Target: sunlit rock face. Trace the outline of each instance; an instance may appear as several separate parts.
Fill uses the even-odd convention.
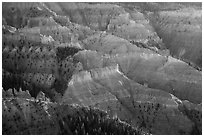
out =
[[[3,134],[150,134],[202,134],[202,82],[201,59],[201,9],[197,4],[179,3],[56,3],[44,3],[3,3],[2,32],[2,68],[3,108],[4,125]],[[17,121],[18,114],[23,114]],[[23,106],[22,110],[18,105]],[[38,117],[33,119],[29,117]]]
[[[170,49],[172,55],[176,56],[175,57],[183,59],[193,63],[201,68],[202,66],[202,16],[201,9],[189,8],[179,9],[181,10],[171,11],[163,11],[156,13],[151,13],[150,15],[150,19],[158,34],[163,40],[163,41],[168,49]]]
[[[201,72],[195,70],[191,67],[190,67],[185,63],[170,57],[167,60],[164,58],[156,56],[149,56],[148,60],[148,56],[144,55],[139,57],[138,60],[133,56],[129,58],[127,57],[122,58],[118,58],[119,63],[120,61],[121,68],[127,76],[136,81],[142,84],[143,84],[147,83],[149,87],[153,88],[162,89],[171,93],[175,95],[181,99],[187,99],[195,103],[201,103],[202,97],[201,98],[202,92],[202,79]],[[128,67],[121,62],[123,62],[127,61],[127,63],[129,59],[134,61],[133,62],[135,63],[131,63]]]
[[[46,3],[45,5],[48,7],[52,10],[61,15],[68,16],[70,20],[71,21],[79,24],[85,26],[87,26],[94,30],[106,31],[114,35],[125,39],[129,41],[138,42],[144,42],[154,47],[160,48],[164,48],[162,41],[155,32],[153,28],[149,23],[149,20],[144,17],[143,13],[140,12],[135,10],[134,13],[132,12],[127,11],[121,6],[116,5],[112,4],[105,4],[99,3],[101,4],[75,3],[64,4],[58,3]]]
[[[105,54],[115,55],[119,54],[132,53],[142,51],[140,52],[145,51],[149,53],[154,53],[150,51],[153,50],[149,47],[148,46],[146,43],[138,43],[135,45],[131,43],[128,40],[106,33],[101,32],[103,33],[98,33],[91,36],[86,39],[85,38],[82,42],[85,49],[90,50],[96,51]],[[140,44],[141,44],[145,47],[142,48],[139,48]]]
[[[89,37],[83,41],[84,47],[86,49],[90,50],[94,50],[98,51],[102,53],[111,54],[123,53],[130,52],[134,52],[130,50],[129,51],[129,47],[135,45],[132,45],[126,40],[116,36],[104,33],[98,33],[100,34],[96,34],[90,37]]]
[[[120,69],[126,76],[134,81],[152,88],[161,89],[173,94],[183,100],[187,99],[195,103],[202,103],[202,81],[201,72],[200,72],[189,66],[186,63],[171,57],[165,57],[158,54],[148,52],[153,52],[148,50],[144,51],[138,51],[134,53],[114,55],[110,56],[108,55],[104,56],[100,54],[96,54],[96,52],[88,51],[83,51],[76,54],[74,58],[79,61],[84,65],[84,69],[89,69],[95,67],[100,67],[107,66],[113,64],[118,64],[120,67]]]
[[[62,101],[66,103],[75,103],[87,106],[92,106],[100,108],[108,112],[112,116],[116,116],[123,120],[130,122],[135,126],[139,126],[144,127],[151,131],[151,133],[156,134],[161,134],[165,133],[172,134],[179,134],[179,132],[183,132],[185,134],[192,130],[193,123],[185,116],[178,110],[178,103],[174,100],[174,96],[166,92],[159,90],[151,89],[136,83],[129,79],[124,75],[120,72],[118,66],[112,66],[108,67],[96,69],[92,69],[88,71],[83,71],[73,76],[65,93],[63,97]]]
[[[144,15],[142,13],[135,11],[134,14],[133,14],[126,12],[125,14],[121,14],[118,16],[110,20],[107,31],[111,33],[116,36],[132,41],[143,42],[147,42],[151,40],[157,42],[157,43],[161,42],[160,38],[157,35],[152,27],[150,26],[149,21],[150,20],[145,19]],[[136,30],[138,31],[135,31]]]
[[[47,6],[52,10],[59,14],[64,15],[69,17],[72,22],[80,24],[85,26],[89,26],[91,29],[98,30],[106,30],[107,26],[108,25],[111,18],[113,18],[121,13],[123,13],[125,12],[122,8],[117,6],[113,4],[102,4],[104,3],[98,4],[79,3],[46,3]]]
[[[69,37],[71,33],[75,35],[77,34],[78,39],[80,40],[84,39],[95,32],[86,26],[81,26],[72,22],[70,22],[69,17],[65,16],[62,16],[58,15],[47,7],[44,3],[24,3],[22,4],[18,2],[16,3],[5,3],[4,2],[2,12],[3,10],[3,23],[4,25],[8,25],[17,28],[21,28],[22,30],[20,31],[24,32],[35,33],[40,33],[43,35],[48,35],[52,36],[55,40],[60,42],[61,43],[67,42],[68,39],[70,42],[71,36],[69,39],[65,38],[65,37]],[[67,35],[69,36],[64,36]]]

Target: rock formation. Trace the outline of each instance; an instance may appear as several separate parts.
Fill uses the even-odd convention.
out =
[[[2,14],[2,82],[2,134],[82,134],[101,135],[120,134],[202,134],[202,81],[201,24],[202,10],[199,3],[56,3],[12,3],[3,3]]]

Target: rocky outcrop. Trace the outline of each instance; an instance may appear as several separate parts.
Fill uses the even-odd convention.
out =
[[[46,7],[51,10],[61,15],[67,16],[71,22],[74,22],[84,26],[87,26],[94,30],[106,31],[111,34],[125,39],[129,41],[139,42],[143,42],[148,43],[150,47],[163,48],[164,48],[162,41],[155,32],[153,28],[149,23],[149,20],[144,17],[143,13],[140,12],[136,10],[134,10],[134,12],[127,11],[121,6],[109,4],[101,4],[103,3],[98,4],[78,3],[60,4],[62,3],[46,3],[45,6]],[[67,24],[63,22],[62,24]],[[67,19],[62,19],[65,20]]]
[[[202,67],[202,32],[201,28],[202,24],[201,17],[201,11],[200,9],[188,8],[184,8],[179,10],[173,11],[162,11],[157,13],[153,13],[149,14],[152,24],[156,30],[158,34],[163,40],[163,43],[164,41],[166,47],[170,50],[171,54],[178,58],[184,59],[187,62],[191,62],[198,66],[198,67]]]
[[[76,103],[81,105],[88,106],[97,107],[108,112],[108,114],[114,117],[118,117],[122,120],[127,121],[133,125],[141,127],[146,128],[153,134],[162,134],[166,133],[171,134],[189,134],[189,131],[193,131],[192,130],[193,123],[180,111],[178,107],[178,103],[174,100],[175,96],[166,92],[159,90],[149,88],[136,83],[129,79],[124,75],[120,72],[118,66],[113,66],[104,68],[92,69],[89,71],[83,71],[73,76],[63,97],[62,102],[69,104]]]
[[[144,15],[141,13],[137,11],[133,12],[135,13],[130,13],[126,12],[125,14],[121,14],[118,16],[110,20],[110,22],[108,26],[107,31],[111,33],[116,36],[123,38],[130,41],[141,42],[147,43],[151,41],[153,41],[159,45],[160,44],[162,44],[162,42],[160,38],[157,35],[152,27],[150,26],[149,21],[150,20],[145,19]],[[161,48],[163,47],[158,47]]]
[[[84,48],[88,50],[95,50],[102,53],[109,54],[120,54],[130,52],[135,52],[135,47],[137,47],[126,40],[116,36],[105,33],[99,33],[94,35],[93,35],[84,40],[83,41]]]
[[[56,134],[60,135],[65,134],[92,134],[90,135],[97,134],[109,134],[107,135],[116,134],[149,134],[140,129],[136,129],[132,127],[126,123],[119,120],[120,119],[115,119],[109,118],[105,112],[100,110],[86,107],[81,107],[74,105],[62,105],[55,103],[50,102],[48,98],[45,97],[44,93],[40,92],[35,100],[31,97],[28,91],[24,91],[20,90],[21,91],[14,90],[14,92],[10,89],[11,90],[1,92],[3,96],[2,105],[2,113],[3,111],[2,120],[2,124],[3,124],[2,128],[3,134],[27,135],[42,134],[40,135],[49,134],[49,135]]]
[[[22,3],[3,3],[2,34],[2,67],[3,107],[3,134],[148,134],[202,134],[202,74],[198,66],[200,62],[200,44],[201,8],[195,4],[177,3],[95,3]],[[194,45],[195,49],[192,49],[192,41]],[[190,62],[199,63],[195,65]],[[166,44],[169,50],[165,48]]]
[[[108,25],[111,18],[113,18],[121,13],[124,13],[124,10],[120,7],[113,4],[107,4],[103,3],[99,4],[78,3],[46,3],[45,5],[50,9],[57,13],[57,14],[62,15],[69,17],[70,21],[75,23],[90,27],[91,29],[98,30],[102,30],[102,31],[106,30]]]
[[[122,72],[129,78],[141,84],[146,85],[151,88],[160,89],[170,93],[174,95],[183,100],[187,99],[188,100],[194,103],[201,103],[202,99],[202,84],[201,72],[200,72],[189,66],[186,63],[176,59],[169,56],[169,57],[162,56],[151,51],[146,49],[141,51],[138,47],[138,51],[134,53],[114,55],[114,56],[98,54],[93,51],[82,51],[76,54],[74,58],[82,63],[85,69],[90,69],[94,67],[98,68],[111,65],[112,64],[118,64]]]

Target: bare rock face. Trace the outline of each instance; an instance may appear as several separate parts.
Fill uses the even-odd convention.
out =
[[[63,103],[76,103],[81,105],[88,106],[97,107],[108,112],[112,116],[118,117],[122,120],[129,121],[132,125],[146,128],[154,134],[161,134],[165,133],[172,134],[188,134],[192,129],[193,123],[184,115],[179,111],[178,107],[178,103],[174,100],[174,96],[166,92],[159,90],[149,88],[136,83],[129,79],[124,75],[120,72],[118,66],[113,66],[104,68],[92,69],[89,71],[83,71],[73,76],[65,93],[62,100]]]
[[[126,10],[121,6],[109,4],[99,4],[77,3],[71,3],[67,4],[55,3],[46,3],[45,5],[55,12],[61,15],[68,16],[70,20],[71,21],[79,24],[85,26],[87,26],[94,30],[106,31],[114,35],[125,39],[129,41],[140,42],[144,42],[149,44],[150,46],[150,43],[155,43],[151,45],[151,46],[159,48],[163,48],[165,47],[161,45],[162,41],[155,32],[153,28],[150,24],[148,19],[145,18],[143,14],[138,11],[133,12],[135,13],[124,11]]]
[[[121,54],[113,56],[103,56],[99,54],[98,55],[94,52],[88,51],[82,51],[75,55],[76,60],[79,60],[84,65],[84,69],[89,69],[93,67],[100,67],[107,66],[113,64],[117,64],[120,66],[120,70],[129,78],[141,84],[146,85],[151,88],[159,89],[164,90],[178,97],[183,100],[187,99],[188,100],[194,103],[201,103],[202,97],[201,98],[202,92],[202,84],[201,72],[200,72],[189,66],[186,63],[171,57],[165,57],[155,53],[148,53],[153,51],[145,50],[148,52],[143,51],[143,52],[139,51],[134,53],[125,54]],[[90,57],[94,55],[96,57]]]
[[[125,14],[121,14],[118,16],[110,20],[107,31],[111,33],[116,36],[129,40],[129,41],[142,42],[154,41],[158,43],[162,41],[160,39],[154,31],[154,29],[150,26],[149,21],[150,20],[145,19],[144,15],[141,13],[137,11],[135,11],[134,14],[133,14],[126,12]],[[135,31],[136,30],[138,31]]]
[[[183,9],[172,11],[162,11],[154,14],[150,14],[150,19],[158,34],[163,40],[163,41],[168,49],[170,49],[172,55],[176,56],[175,57],[183,59],[187,61],[187,62],[191,62],[200,67],[202,67],[202,33],[201,28],[202,24],[201,17],[202,17],[201,13],[201,9],[189,8],[183,8]]]
[[[97,4],[79,3],[63,3],[65,4],[59,3],[46,3],[47,6],[52,10],[61,15],[68,16],[72,22],[80,24],[86,26],[90,27],[91,29],[98,30],[102,30],[102,31],[106,30],[108,24],[111,18],[113,18],[121,13],[124,13],[124,11],[122,8],[112,4]]]
[[[133,12],[135,13],[130,13],[126,12],[124,8],[121,6],[109,4],[99,4],[77,3],[71,3],[67,4],[55,3],[46,3],[45,5],[55,12],[61,15],[68,16],[70,20],[71,21],[82,25],[87,26],[94,30],[98,30],[105,31],[109,32],[116,36],[129,40],[138,41],[155,40],[153,41],[159,42],[160,40],[156,33],[155,35],[154,29],[150,26],[149,21],[145,18],[143,14],[138,11]],[[133,31],[136,30],[138,31]]]
[[[156,55],[152,55],[148,56],[144,55],[145,56],[140,56],[139,59],[134,61],[136,65],[130,65],[128,69],[126,69],[127,65],[122,67],[122,62],[121,64],[121,68],[122,70],[126,70],[125,74],[132,79],[142,84],[143,84],[147,83],[149,87],[159,89],[161,89],[173,94],[183,100],[183,99],[187,99],[192,102],[197,103],[201,103],[202,97],[201,98],[202,90],[202,84],[201,72],[195,70],[191,67],[190,67],[185,63],[170,57],[165,61],[165,59]],[[132,57],[129,58],[134,60]],[[131,70],[131,73],[128,72]],[[142,64],[142,60],[144,61]],[[146,68],[145,70],[143,69]]]
[[[121,53],[132,52],[128,50],[128,48],[131,44],[128,41],[118,37],[104,33],[98,33],[100,34],[96,34],[90,37],[89,37],[83,41],[84,47],[86,49],[91,50],[95,50],[103,53],[110,54],[114,54]]]
[[[3,134],[109,134],[202,134],[202,86],[201,57],[201,9],[197,4],[177,3],[168,4],[164,3],[59,3],[3,3],[2,34],[2,78],[3,98],[2,102],[3,122]]]

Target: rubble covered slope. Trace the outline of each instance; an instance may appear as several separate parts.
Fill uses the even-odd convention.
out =
[[[202,134],[202,43],[201,36],[202,12],[201,3],[77,3],[39,2],[29,3],[3,2],[2,7],[2,128],[2,134],[18,135],[23,134],[38,135],[61,134],[66,135],[70,134],[79,135],[133,135],[148,134],[165,135]]]

